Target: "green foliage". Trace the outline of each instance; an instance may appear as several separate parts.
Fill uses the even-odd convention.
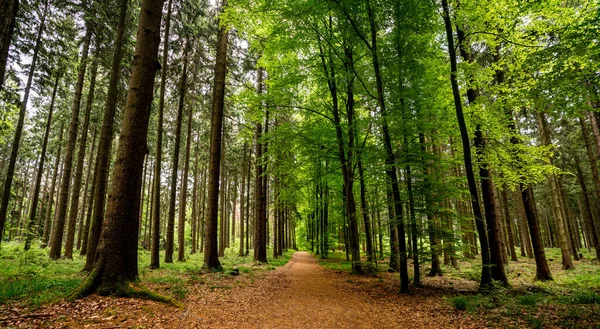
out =
[[[80,272],[85,262],[85,258],[80,256],[76,253],[73,260],[66,260],[50,261],[47,254],[48,250],[37,247],[39,243],[35,240],[30,251],[24,252],[22,243],[11,242],[2,244],[0,252],[0,305],[17,302],[33,308],[64,298],[80,284],[86,275]],[[148,251],[143,250],[139,252],[140,266],[140,282],[135,284],[140,286],[126,288],[126,293],[133,296],[172,303],[168,298],[141,287],[148,285],[157,287],[161,291],[178,300],[184,300],[190,291],[190,284],[206,283],[206,279],[201,272],[202,254],[189,255],[186,262],[177,262],[170,264],[161,264],[162,268],[155,270],[148,270],[150,255]],[[273,270],[278,267],[285,265],[291,258],[293,252],[289,251],[276,259],[269,258],[269,266],[252,266],[252,256],[240,257],[233,250],[239,250],[239,245],[237,249],[233,248],[227,249],[226,256],[221,259],[225,269],[215,277],[222,278],[239,274],[252,276],[257,271]]]
[[[466,297],[462,296],[458,296],[450,299],[450,302],[454,309],[458,311],[463,311],[468,309],[469,307],[469,301]]]

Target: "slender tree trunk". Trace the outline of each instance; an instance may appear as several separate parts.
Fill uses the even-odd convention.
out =
[[[197,223],[198,221],[198,204],[197,200],[198,196],[198,183],[199,169],[198,165],[199,163],[198,152],[199,142],[197,139],[195,145],[194,164],[194,168],[193,173],[194,173],[192,193],[192,206],[191,225],[192,232],[191,249],[190,253],[193,254],[197,253],[196,243],[198,235]],[[198,135],[197,135],[199,140],[199,133]]]
[[[57,74],[52,94],[51,102],[48,114],[42,147],[35,184],[35,189],[33,193],[33,198],[31,204],[31,210],[29,214],[29,220],[25,245],[24,249],[29,251],[34,232],[34,225],[36,221],[36,213],[39,200],[41,182],[44,169],[45,159],[51,124],[53,115],[54,107],[60,76],[60,74]]]
[[[506,188],[501,190],[500,195],[502,203],[504,210],[504,214],[506,225],[509,244],[508,248],[511,256],[511,261],[518,261],[515,249],[515,243],[512,226],[513,224],[510,213],[509,204]]]
[[[373,248],[373,242],[371,228],[371,223],[369,217],[367,208],[366,195],[366,189],[364,175],[364,169],[361,161],[359,158],[358,163],[360,186],[361,210],[363,218],[367,247],[367,262],[375,262],[375,252]]]
[[[59,137],[58,144],[58,148],[54,164],[54,170],[49,198],[48,210],[47,211],[44,223],[44,226],[40,248],[46,248],[47,246],[51,229],[52,215],[52,207],[54,200],[54,196],[56,188],[56,183],[58,176],[60,165],[61,154],[62,148],[62,143],[64,132],[64,124],[61,124]]]
[[[144,158],[148,152],[147,137],[150,109],[153,96],[154,80],[158,67],[157,56],[160,39],[160,25],[164,0],[143,0],[140,12],[136,45],[129,87],[113,175],[102,240],[98,250],[98,258],[93,270],[70,297],[78,297],[97,291],[102,295],[107,294],[132,295],[132,289],[129,284],[137,280],[138,274],[137,239],[139,214],[141,182]]]
[[[554,214],[556,220],[559,246],[561,250],[562,260],[562,266],[564,270],[574,269],[574,267],[571,259],[566,235],[567,231],[565,227],[565,221],[561,207],[560,193],[557,182],[557,178],[553,173],[549,179],[549,183],[552,195],[552,202]],[[544,112],[538,112],[537,116],[542,143],[546,147],[551,145],[549,128],[545,116]],[[552,164],[552,159],[550,158],[548,163]]]
[[[589,235],[596,251],[596,259],[600,261],[600,236],[598,230],[599,226],[594,219],[590,206],[590,202],[588,194],[587,184],[583,176],[583,172],[580,164],[577,155],[575,155],[575,164],[577,173],[577,177],[582,190],[583,202],[584,202],[583,207],[586,212],[586,216],[584,216],[588,218]]]
[[[168,0],[166,21],[163,42],[163,50],[161,70],[161,84],[158,113],[158,119],[156,149],[156,161],[154,177],[154,183],[155,187],[153,192],[155,201],[153,207],[153,225],[151,249],[151,256],[150,269],[158,269],[160,265],[159,253],[160,249],[161,213],[161,194],[162,148],[163,132],[164,110],[166,83],[168,68],[169,39],[172,9],[172,0]]]
[[[98,51],[97,49],[92,70],[86,108],[84,118],[81,135],[79,142],[79,150],[78,152],[71,201],[68,224],[67,227],[67,235],[65,243],[64,258],[72,259],[77,219],[79,212],[79,203],[81,186],[83,174],[83,169],[85,154],[87,143],[88,131],[91,111],[93,106],[96,80],[98,68]]]
[[[266,182],[264,178],[265,173],[264,158],[264,142],[261,140],[263,132],[262,124],[259,120],[256,125],[256,156],[255,173],[255,195],[256,209],[254,229],[254,260],[263,263],[267,263],[266,249],[267,245],[266,234],[267,221],[266,204],[267,201],[264,186]],[[258,95],[263,95],[263,68],[258,68]]]
[[[457,117],[462,139],[465,168],[471,199],[471,203],[481,247],[482,263],[482,270],[480,286],[484,287],[490,285],[492,281],[491,264],[489,249],[490,248],[480,206],[479,197],[475,180],[472,162],[470,146],[470,141],[462,107],[462,101],[457,80],[458,73],[451,19],[447,0],[442,0],[443,16],[446,29],[446,33],[451,66],[451,73],[450,77]]]
[[[591,171],[595,189],[596,195],[596,200],[600,200],[600,176],[598,172],[597,161],[597,157],[594,153],[593,148],[589,140],[589,133],[588,128],[583,118],[579,118],[580,125],[582,130],[583,138],[587,153],[590,164]],[[597,231],[600,226],[596,226]],[[598,211],[598,208],[595,209]]]
[[[185,219],[186,209],[187,191],[189,167],[190,155],[192,139],[192,133],[191,135],[193,116],[193,108],[191,107],[188,114],[187,133],[187,137],[186,150],[184,164],[184,169],[179,207],[178,248],[178,261],[185,261]],[[187,71],[187,63],[184,63],[184,71]],[[185,61],[187,62],[187,56]]]
[[[42,35],[45,28],[45,23],[48,7],[48,0],[45,0],[43,12],[36,39],[23,98],[20,104],[19,118],[16,127],[9,160],[0,207],[0,244],[2,239],[7,215],[11,192],[12,183],[19,149],[20,141],[23,129],[29,96],[31,89],[42,39]],[[3,79],[6,62],[6,57],[4,57],[4,47],[8,51],[11,39],[4,39],[7,37],[11,37],[14,24],[14,17],[18,8],[18,2],[10,4],[5,2],[10,0],[1,0],[0,7],[8,11],[0,13],[0,17],[6,14],[10,17],[5,22],[0,24],[0,43],[0,71],[0,89],[3,85]],[[11,8],[14,9],[14,15],[11,16]],[[5,27],[9,30],[4,31]]]
[[[76,249],[80,251],[82,247],[82,241],[88,241],[82,237],[87,237],[87,229],[85,229],[85,226],[89,226],[89,222],[84,220],[84,218],[89,218],[86,213],[90,213],[91,207],[87,207],[88,203],[88,197],[91,198],[90,193],[88,188],[90,180],[92,175],[95,175],[91,171],[94,166],[94,161],[93,157],[95,149],[96,133],[95,127],[93,130],[91,147],[87,163],[87,167],[86,180],[83,191],[84,195],[82,202],[82,207],[80,215],[79,228],[78,232]],[[85,242],[83,245],[87,245]]]
[[[8,54],[16,21],[16,17],[19,9],[19,0],[0,0],[0,21],[3,22],[0,26],[0,91],[3,87],[6,67],[7,65]]]
[[[187,87],[187,54],[189,46],[189,41],[186,47],[183,71],[181,78],[179,89],[179,103],[176,121],[175,140],[172,162],[171,181],[171,186],[169,200],[169,209],[167,221],[165,256],[164,263],[173,263],[174,241],[175,211],[176,203],[177,182],[179,169],[179,163],[182,125],[183,116],[183,112],[185,104],[185,98]],[[183,216],[185,216],[185,208],[183,211]]]
[[[227,57],[228,31],[224,25],[219,28],[217,39],[218,44],[217,48],[213,94],[210,147],[209,173],[208,194],[208,206],[206,219],[205,238],[204,261],[203,268],[210,270],[217,269],[221,267],[218,257],[217,235],[218,233],[218,199],[220,170],[221,149],[224,105],[225,89],[225,82],[227,71]],[[227,6],[227,0],[223,0],[221,11]]]
[[[71,186],[71,177],[74,151],[76,146],[77,135],[79,124],[79,115],[84,82],[88,61],[88,55],[93,32],[91,22],[86,22],[86,33],[83,39],[83,48],[78,71],[78,76],[75,88],[73,102],[71,110],[71,116],[65,155],[63,162],[63,176],[61,182],[61,191],[57,207],[57,215],[55,224],[53,226],[49,257],[54,260],[60,258],[65,224],[68,213],[69,190]]]
[[[241,167],[242,177],[242,182],[240,193],[240,229],[239,227],[240,243],[239,256],[242,257],[244,256],[244,233],[245,233],[244,229],[245,209],[246,181],[246,165],[248,161],[247,152],[247,143],[244,143],[243,147],[243,151]]]
[[[400,291],[401,293],[409,291],[408,284],[409,286],[405,226],[402,211],[402,202],[400,198],[399,182],[398,181],[396,163],[396,155],[394,154],[388,125],[386,105],[384,95],[383,79],[380,70],[379,57],[377,43],[377,31],[375,23],[375,19],[370,0],[366,0],[368,19],[369,17],[371,43],[370,47],[376,81],[377,91],[377,96],[380,114],[382,118],[381,126],[386,154],[386,172],[391,184],[395,217],[395,221],[397,226],[399,253]]]
[[[109,82],[104,109],[104,113],[96,158],[96,177],[93,183],[96,187],[93,191],[93,200],[92,216],[90,225],[86,251],[86,263],[84,267],[84,271],[91,271],[94,266],[94,262],[96,258],[96,251],[101,235],[104,220],[105,204],[109,170],[110,152],[112,144],[113,130],[115,118],[118,89],[118,84],[120,72],[126,26],[128,0],[119,0],[119,17],[110,74]]]

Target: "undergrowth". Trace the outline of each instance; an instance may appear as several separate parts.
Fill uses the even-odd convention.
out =
[[[22,243],[13,242],[3,243],[0,252],[0,306],[9,303],[15,303],[35,309],[45,304],[59,300],[65,297],[75,288],[79,285],[86,276],[81,270],[85,263],[85,256],[80,256],[76,251],[73,260],[61,259],[54,261],[48,258],[48,249],[40,249],[38,241],[33,241],[30,251],[24,251]],[[151,289],[155,288],[175,299],[182,300],[189,294],[191,285],[204,283],[208,280],[205,273],[201,272],[203,253],[187,254],[186,262],[160,263],[160,269],[149,270],[150,258],[150,252],[141,248],[138,252],[140,285],[147,286]],[[253,266],[252,251],[249,256],[239,257],[239,246],[234,245],[226,250],[225,257],[219,258],[223,266],[223,270],[210,276],[211,281],[239,275],[246,275],[253,276],[255,271],[267,271],[286,264],[294,251],[289,251],[276,259],[269,258],[269,264],[265,266]]]

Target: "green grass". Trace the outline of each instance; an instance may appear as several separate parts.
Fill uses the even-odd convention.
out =
[[[0,306],[13,301],[32,308],[36,308],[63,298],[85,278],[85,274],[80,272],[85,263],[85,259],[76,252],[73,260],[62,259],[55,261],[48,259],[48,249],[39,249],[39,242],[35,241],[29,251],[23,251],[23,243],[3,243],[0,250]],[[176,262],[169,264],[162,262],[163,250],[161,254],[161,268],[156,270],[149,270],[150,258],[150,251],[138,249],[140,281],[142,285],[149,284],[164,288],[169,295],[180,300],[185,299],[190,290],[190,285],[206,283],[207,279],[202,273],[203,253],[186,254],[186,262]],[[234,244],[226,250],[225,255],[220,260],[224,270],[216,274],[214,278],[218,279],[238,275],[248,275],[252,277],[255,271],[267,271],[286,264],[293,254],[292,249],[276,259],[268,258],[269,264],[265,266],[255,266],[252,257],[252,250],[249,256],[242,257],[238,256],[239,246]]]

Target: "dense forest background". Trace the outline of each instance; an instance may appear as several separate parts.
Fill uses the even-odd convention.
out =
[[[596,258],[593,273],[600,258],[600,108],[600,4],[596,1],[313,0],[129,1],[0,0],[0,184],[3,188],[0,207],[1,253],[34,249],[53,261],[84,256],[87,278],[70,294],[73,299],[95,291],[147,297],[150,291],[130,288],[142,268],[156,268],[202,254],[203,270],[219,270],[226,251],[264,263],[290,249],[310,250],[324,259],[337,252],[350,261],[352,274],[372,273],[382,268],[399,274],[398,290],[404,292],[420,286],[424,277],[441,276],[476,258],[476,278],[482,290],[511,284],[510,265],[533,259],[536,271],[525,274],[529,280],[551,281],[557,272],[574,270],[581,258]]]

